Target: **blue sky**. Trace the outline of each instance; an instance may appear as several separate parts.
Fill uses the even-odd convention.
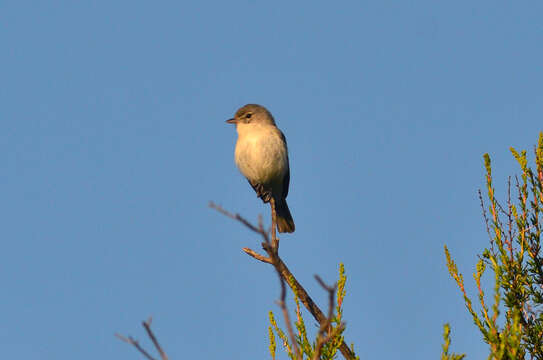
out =
[[[236,133],[224,121],[245,103],[259,103],[268,107],[286,136],[290,149],[291,185],[288,201],[296,224],[296,233],[282,236],[281,255],[318,303],[325,306],[327,297],[312,278],[317,273],[329,283],[336,279],[339,261],[345,263],[348,279],[344,313],[347,324],[346,336],[362,359],[406,357],[435,360],[440,353],[443,322],[452,323],[452,350],[467,353],[469,358],[482,358],[488,353],[444,264],[443,244],[447,244],[465,277],[469,294],[475,294],[471,277],[477,257],[487,243],[476,191],[484,185],[482,154],[492,155],[497,190],[503,192],[507,177],[518,170],[507,148],[531,149],[542,129],[543,101],[542,2],[470,1],[442,2],[428,1],[260,2],[6,1],[0,3],[1,78],[0,97],[0,155],[3,166],[0,213],[3,250],[0,256],[1,310],[0,342],[4,358],[53,359],[140,358],[136,351],[112,336],[116,331],[145,340],[139,321],[154,316],[154,328],[171,358],[267,358],[267,311],[277,311],[278,283],[272,269],[244,255],[242,247],[258,248],[258,239],[246,229],[206,207],[210,200],[252,219],[269,213],[234,166],[233,155]]]

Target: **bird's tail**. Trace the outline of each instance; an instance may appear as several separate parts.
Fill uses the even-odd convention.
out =
[[[277,199],[275,202],[275,207],[277,224],[277,228],[280,233],[291,233],[295,231],[295,225],[291,214],[287,204],[286,199]]]

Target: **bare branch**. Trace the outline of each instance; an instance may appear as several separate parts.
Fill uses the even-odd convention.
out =
[[[286,289],[285,282],[280,273],[278,272],[279,279],[281,284],[281,298],[277,302],[280,307],[282,311],[289,335],[292,346],[297,359],[303,360],[302,354],[299,349],[290,319],[288,311],[286,305]]]
[[[328,319],[314,302],[302,285],[296,279],[279,256],[277,251],[264,228],[261,215],[259,218],[259,223],[258,227],[250,223],[238,214],[233,214],[210,201],[210,207],[215,209],[226,216],[240,222],[253,231],[261,235],[264,240],[261,245],[268,255],[268,259],[248,248],[242,249],[250,256],[260,261],[273,265],[282,280],[282,285],[286,282],[293,291],[295,291],[300,300],[321,326],[326,325]],[[355,354],[343,340],[339,349],[345,358],[350,360],[355,358]],[[335,336],[329,334],[324,340],[324,344]],[[343,324],[334,331],[336,334],[339,328],[344,328]],[[272,228],[275,228],[275,223],[272,223]],[[293,346],[295,346],[296,342],[293,342]],[[289,320],[286,324],[290,324]]]
[[[150,316],[147,321],[143,322],[142,323],[149,337],[152,341],[155,347],[159,353],[161,357],[162,360],[168,360],[168,358],[166,354],[158,342],[155,336],[150,327],[151,325],[152,319]]]
[[[321,339],[319,336],[318,341],[317,343],[313,359],[314,360],[319,360],[322,351],[322,347],[341,333],[345,328],[345,325],[346,324],[342,323],[332,331],[325,337]]]
[[[275,207],[275,200],[272,195],[270,202],[271,211],[272,219],[272,226],[271,230],[272,238],[272,247],[276,253],[278,252],[279,244],[279,240],[276,234],[277,221],[277,217]]]
[[[272,260],[269,258],[259,254],[249,248],[242,248],[243,251],[252,257],[260,261],[267,263],[272,264]]]
[[[233,214],[212,202],[210,202],[209,207],[213,208],[222,214],[230,218],[240,222],[254,232],[260,234],[264,239],[264,241],[269,242],[269,238],[267,233],[263,228],[261,217],[259,215],[259,227],[255,226],[247,220],[238,214]]]
[[[321,323],[317,338],[313,360],[319,360],[322,350],[323,346],[329,341],[337,335],[338,331],[344,327],[344,324],[340,324],[337,328],[330,332],[330,328],[333,317],[333,311],[335,304],[334,297],[335,299],[335,292],[337,288],[337,283],[330,287],[326,285],[322,279],[317,275],[315,275],[315,278],[320,285],[328,292],[329,298],[329,302],[328,315],[325,321]],[[328,334],[326,337],[325,335],[328,330]]]
[[[168,360],[168,357],[159,344],[156,337],[151,329],[151,324],[152,320],[151,316],[147,321],[143,321],[142,324],[146,331],[148,336],[153,343],[157,351],[159,352],[161,360]],[[149,360],[157,360],[149,354],[146,350],[142,348],[138,341],[130,336],[126,337],[119,334],[115,334],[116,337],[125,342],[132,345],[142,354]]]
[[[129,336],[125,337],[117,333],[114,335],[119,338],[121,340],[127,343],[132,345],[149,360],[155,360],[147,351],[140,346],[138,341]]]

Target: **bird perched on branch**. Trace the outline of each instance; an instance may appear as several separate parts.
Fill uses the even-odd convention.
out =
[[[286,232],[291,233],[295,231],[295,225],[286,201],[288,195],[290,176],[287,144],[284,135],[277,127],[274,119],[270,112],[263,106],[255,104],[248,104],[236,111],[234,118],[225,121],[231,124],[235,124],[238,135],[235,151],[235,162],[240,171],[247,179],[259,197],[265,203],[271,202],[272,214],[275,210],[278,231],[282,233]]]

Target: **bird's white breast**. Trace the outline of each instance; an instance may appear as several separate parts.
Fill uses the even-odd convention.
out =
[[[274,126],[266,125],[249,124],[238,126],[238,138],[236,146],[235,157],[236,164],[244,176],[254,182],[265,184],[277,181],[282,181],[288,167],[287,150],[286,145],[282,138],[280,131]]]

